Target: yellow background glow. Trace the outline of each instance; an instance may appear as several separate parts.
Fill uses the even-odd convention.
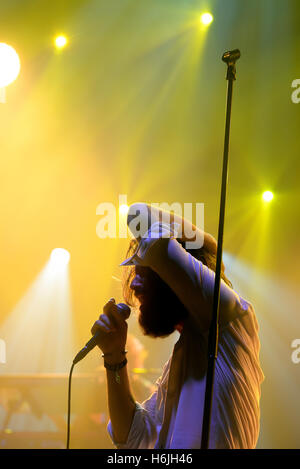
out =
[[[95,232],[99,218],[95,210],[101,202],[114,203],[118,217],[119,194],[126,194],[129,202],[205,203],[205,229],[216,237],[218,228],[226,94],[226,65],[220,60],[223,52],[237,48],[241,50],[233,96],[230,139],[229,172],[224,238],[226,272],[236,288],[254,305],[260,327],[262,367],[267,378],[262,387],[260,448],[298,448],[300,439],[300,407],[297,403],[300,386],[300,365],[292,364],[290,343],[299,335],[299,232],[300,222],[299,149],[300,105],[293,104],[291,82],[298,77],[300,50],[299,31],[300,1],[222,0],[205,1],[199,12],[199,2],[132,0],[83,0],[38,2],[31,0],[12,2],[6,0],[1,3],[1,38],[15,47],[22,60],[22,72],[7,92],[7,105],[0,105],[1,253],[0,339],[7,340],[7,366],[0,371],[20,373],[35,370],[68,373],[72,358],[90,337],[90,330],[109,298],[123,301],[120,262],[125,259],[129,239],[100,239]],[[129,328],[150,351],[145,368],[161,368],[170,355],[175,336],[158,342],[141,335],[134,310],[129,319]],[[58,279],[48,265],[50,252],[57,246],[67,247],[72,259]],[[77,373],[99,370],[103,362],[94,350],[76,368]],[[55,53],[53,38],[60,31],[67,31],[73,45],[64,53]],[[205,10],[213,12],[215,20],[212,27],[199,26],[199,14]],[[265,188],[272,188],[276,196],[271,204],[264,204],[261,197]],[[31,365],[30,358],[34,351],[38,356]]]

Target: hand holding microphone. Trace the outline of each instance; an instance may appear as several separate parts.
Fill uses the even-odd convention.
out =
[[[84,358],[88,352],[98,345],[104,354],[111,358],[112,362],[119,359],[119,357],[124,357],[123,353],[125,348],[127,337],[127,331],[128,327],[126,321],[130,315],[130,309],[127,305],[122,303],[116,304],[114,299],[112,298],[105,305],[103,309],[103,314],[100,315],[99,319],[94,324],[91,330],[93,337],[87,343],[83,349],[77,354],[73,361],[74,365],[75,364]]]

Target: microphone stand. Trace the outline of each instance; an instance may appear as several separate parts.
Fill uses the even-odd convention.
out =
[[[236,71],[235,62],[240,58],[240,52],[237,48],[236,50],[225,52],[221,58],[227,65],[227,73],[226,80],[228,80],[227,101],[225,135],[223,161],[222,182],[220,206],[220,216],[219,221],[216,266],[214,290],[212,319],[209,331],[208,342],[208,360],[205,395],[204,410],[202,428],[202,432],[201,449],[209,449],[209,437],[211,416],[213,393],[215,366],[218,350],[219,312],[220,286],[221,276],[223,236],[225,212],[226,190],[228,175],[228,156],[231,112],[233,81],[236,80]]]

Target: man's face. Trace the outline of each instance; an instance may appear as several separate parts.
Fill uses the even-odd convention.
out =
[[[135,269],[135,275],[131,283],[130,287],[133,291],[135,296],[140,303],[142,303],[145,295],[147,291],[147,284],[149,281],[147,282],[147,271],[145,267],[140,266],[136,266]],[[148,288],[149,290],[149,285]]]
[[[135,297],[140,304],[138,321],[143,330],[145,335],[149,335],[153,337],[163,337],[169,335],[174,331],[177,324],[183,321],[187,316],[187,312],[178,298],[168,285],[149,267],[135,266],[135,275],[130,285]]]

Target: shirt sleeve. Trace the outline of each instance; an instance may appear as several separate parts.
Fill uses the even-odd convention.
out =
[[[117,442],[114,437],[112,429],[111,421],[109,421],[107,428],[109,434],[115,446],[119,449],[149,449],[154,447],[155,442],[157,438],[157,433],[156,428],[155,421],[148,410],[140,404],[136,402],[136,407],[134,416],[130,431],[126,443],[121,444]],[[151,396],[152,406],[155,402],[156,398],[156,393]]]
[[[164,412],[164,404],[166,397],[171,359],[171,356],[163,368],[162,374],[156,382],[156,389],[147,400],[146,400],[141,404],[137,402],[134,416],[128,437],[126,443],[119,444],[114,438],[111,421],[109,421],[107,428],[109,434],[115,446],[119,449],[154,449],[162,424]]]
[[[187,252],[176,239],[176,227],[172,226],[168,227],[160,222],[156,222],[151,227],[147,234],[141,240],[137,250],[132,259],[132,264],[137,264],[151,267],[172,289],[190,313],[191,318],[199,330],[206,332],[209,327],[212,313],[215,273],[200,261]],[[226,324],[235,318],[241,310],[240,299],[236,292],[231,288],[221,279],[220,290],[220,325]]]

